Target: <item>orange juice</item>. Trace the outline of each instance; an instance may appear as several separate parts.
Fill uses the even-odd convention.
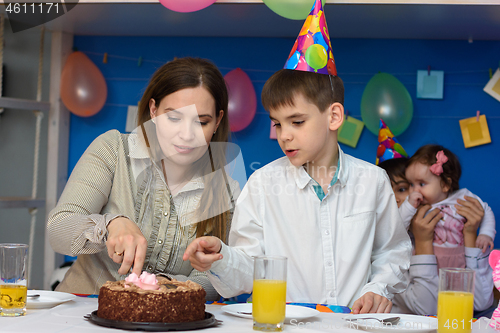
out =
[[[253,289],[252,312],[254,321],[267,324],[276,324],[281,323],[285,320],[286,297],[286,281],[278,280],[259,279],[253,281]]]
[[[24,315],[26,307],[27,291],[27,287],[23,285],[2,284],[0,287],[0,313],[4,316],[13,316]],[[21,311],[18,310],[21,309]]]
[[[437,310],[438,324],[438,333],[471,333],[473,309],[474,298],[473,294],[468,292],[447,291],[443,291],[438,293],[438,306]]]

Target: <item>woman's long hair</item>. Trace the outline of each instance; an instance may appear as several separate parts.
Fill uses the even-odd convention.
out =
[[[149,104],[150,100],[154,99],[157,108],[164,97],[182,89],[190,88],[203,87],[211,94],[215,101],[216,120],[219,116],[221,109],[224,113],[215,133],[210,141],[217,144],[210,144],[205,155],[192,165],[195,169],[201,171],[205,187],[200,199],[198,214],[201,222],[197,223],[196,232],[197,237],[209,234],[226,241],[230,224],[229,210],[223,208],[228,208],[224,198],[232,198],[224,168],[226,164],[225,149],[230,133],[228,115],[228,96],[226,84],[222,75],[215,65],[204,59],[186,57],[175,59],[160,67],[154,74],[139,103],[138,116],[138,125],[142,128],[145,136],[144,124],[151,119]]]

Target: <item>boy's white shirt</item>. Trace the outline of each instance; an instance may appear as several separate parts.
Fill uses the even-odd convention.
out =
[[[321,303],[350,306],[366,292],[373,292],[391,299],[394,293],[402,292],[408,286],[407,274],[411,253],[411,242],[402,223],[389,179],[382,169],[343,153],[339,146],[340,168],[337,181],[329,190],[324,199],[320,202],[312,186],[316,184],[303,167],[294,167],[285,156],[256,171],[249,179],[237,202],[229,238],[229,247],[222,243],[223,259],[214,263],[207,275],[218,292],[226,298],[252,291],[253,268],[253,256],[264,255],[279,255],[288,257],[287,301]]]

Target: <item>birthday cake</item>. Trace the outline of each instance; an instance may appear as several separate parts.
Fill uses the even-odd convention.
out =
[[[199,321],[205,319],[205,301],[206,291],[198,284],[191,281],[181,282],[174,279],[170,280],[164,277],[143,272],[139,278],[134,272],[124,280],[112,282],[108,281],[101,287],[99,291],[97,316],[104,319],[133,322],[158,322],[171,323]]]

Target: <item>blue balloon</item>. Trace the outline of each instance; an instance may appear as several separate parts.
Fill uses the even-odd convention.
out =
[[[299,51],[295,51],[293,55],[289,58],[286,64],[286,69],[290,69],[294,70],[297,66],[300,58],[300,53]]]
[[[325,40],[323,34],[320,32],[316,32],[313,36],[314,43],[322,45],[325,49],[326,50],[328,50],[328,45]]]

